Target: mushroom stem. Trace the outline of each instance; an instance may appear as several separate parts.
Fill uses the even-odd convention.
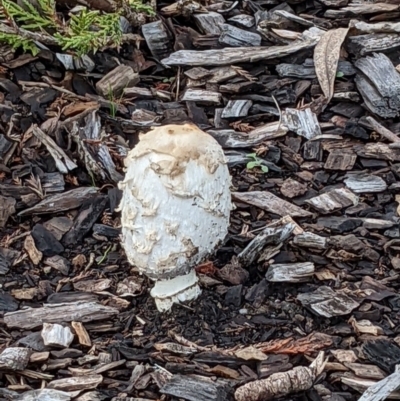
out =
[[[201,294],[201,290],[198,284],[198,278],[194,269],[189,274],[178,276],[169,280],[161,280],[157,281],[149,294],[154,298],[158,312],[163,312],[171,309],[172,305],[175,303],[180,303],[196,299]]]

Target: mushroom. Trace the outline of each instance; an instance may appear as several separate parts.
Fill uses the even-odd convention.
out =
[[[139,272],[156,282],[150,293],[155,300],[157,308],[160,312],[170,310],[174,303],[181,303],[198,298],[201,292],[195,267],[211,255],[227,235],[232,204],[230,191],[231,179],[222,148],[215,139],[192,124],[168,125],[155,128],[146,134],[140,136],[140,141],[128,154],[124,162],[126,174],[124,180],[118,183],[123,195],[120,203],[122,234],[122,246],[125,251],[129,263],[137,267]]]

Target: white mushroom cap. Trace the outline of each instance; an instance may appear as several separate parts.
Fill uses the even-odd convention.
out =
[[[167,280],[189,274],[194,267],[210,255],[227,234],[232,203],[230,189],[231,179],[222,148],[215,139],[192,124],[184,125],[168,125],[155,128],[148,133],[140,137],[140,142],[129,153],[125,160],[126,172],[125,178],[118,186],[123,192],[120,205],[122,230],[122,245],[130,263],[153,280]]]

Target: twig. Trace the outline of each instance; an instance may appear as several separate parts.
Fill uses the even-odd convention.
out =
[[[382,125],[372,117],[369,116],[365,119],[370,123],[374,130],[383,136],[387,139],[392,142],[400,142],[400,138]]]
[[[280,128],[282,120],[282,112],[278,103],[275,97],[272,94],[272,98],[274,101],[279,113],[279,121],[278,126],[276,131],[278,132]]]

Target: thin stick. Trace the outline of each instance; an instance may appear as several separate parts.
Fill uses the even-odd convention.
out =
[[[392,142],[400,142],[400,138],[382,125],[372,117],[368,116],[366,119],[372,126],[374,130],[383,136],[387,139]]]

